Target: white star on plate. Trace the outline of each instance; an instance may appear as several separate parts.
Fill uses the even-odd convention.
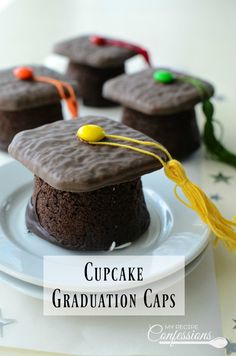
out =
[[[3,334],[3,328],[7,325],[15,323],[16,321],[15,319],[11,319],[3,318],[2,315],[1,308],[0,311],[0,335],[2,338]]]

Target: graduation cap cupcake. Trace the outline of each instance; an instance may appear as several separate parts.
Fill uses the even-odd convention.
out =
[[[142,55],[147,63],[150,64],[149,55],[145,49],[133,44],[118,40],[94,35],[86,35],[58,43],[54,48],[54,52],[69,58],[69,63],[67,73],[70,77],[78,81],[79,89],[79,94],[82,98],[85,105],[97,107],[104,107],[114,105],[114,101],[107,100],[102,95],[102,87],[105,81],[124,73],[125,69],[125,61],[130,58],[138,54]]]
[[[200,144],[200,135],[196,120],[195,109],[195,105],[202,102],[202,110],[205,117],[205,122],[203,134],[203,140],[206,147],[212,158],[236,167],[236,155],[228,150],[220,141],[215,134],[215,128],[214,107],[210,99],[214,93],[214,89],[212,85],[204,80],[171,70],[150,68],[150,69],[131,75],[122,75],[114,79],[109,80],[104,86],[103,91],[104,96],[113,100],[120,102],[124,107],[122,119],[123,123],[144,133],[158,141],[168,148],[171,154],[179,158],[183,158],[197,149]]]
[[[69,249],[80,250],[108,250],[115,241],[116,246],[136,240],[145,232],[149,225],[150,219],[143,193],[141,179],[142,175],[161,168],[161,164],[150,157],[141,155],[133,151],[126,152],[122,149],[113,149],[109,146],[94,146],[88,144],[76,136],[77,131],[81,126],[91,124],[101,125],[108,132],[119,135],[128,135],[140,140],[145,140],[146,136],[121,124],[105,118],[88,116],[75,121],[60,121],[31,130],[25,131],[16,135],[9,148],[9,153],[29,169],[35,176],[32,198],[28,205],[26,215],[26,223],[29,230],[39,236],[51,242]],[[158,151],[161,157],[166,158],[164,153]],[[81,134],[86,136],[86,129]],[[108,143],[112,139],[107,139]]]
[[[193,209],[215,234],[217,242],[220,238],[231,250],[236,250],[236,221],[225,219],[214,204],[199,187],[189,179],[181,163],[173,158],[165,147],[142,134],[124,125],[105,118],[89,116],[76,121],[60,121],[17,134],[9,147],[9,153],[35,174],[33,194],[26,211],[26,225],[30,231],[47,240],[69,249],[82,250],[108,250],[115,244],[119,246],[133,241],[143,234],[149,225],[150,219],[144,199],[140,177],[144,174],[163,168],[166,176],[176,184],[174,192],[176,197],[188,208]]]
[[[65,82],[65,77],[59,74],[54,71],[42,66],[22,66],[5,69],[0,71],[0,149],[6,150],[15,134],[23,130],[34,128],[44,124],[49,123],[63,119],[61,105],[61,100],[64,99],[67,103],[72,117],[77,117],[77,104],[74,89],[76,85],[72,83]]]
[[[195,105],[203,100],[198,90],[190,83],[184,80],[187,76],[183,73],[175,72],[164,69],[157,69],[152,68],[130,75],[123,75],[108,81],[104,86],[103,93],[105,97],[121,103],[124,108],[122,119],[123,123],[144,133],[163,144],[176,157],[183,158],[197,149],[200,145],[200,135],[196,120]],[[209,83],[202,81],[206,89],[204,95],[205,100],[213,95],[213,88]]]

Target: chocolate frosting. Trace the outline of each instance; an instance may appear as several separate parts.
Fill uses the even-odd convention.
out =
[[[13,74],[13,70],[17,67],[13,67],[4,70],[0,70],[0,110],[7,111],[16,111],[45,105],[58,102],[60,101],[60,97],[54,85],[46,83],[42,83],[31,80],[17,80]],[[75,82],[67,80],[66,77],[50,69],[43,66],[37,66],[29,65],[33,70],[34,74],[40,76],[45,76],[65,81],[70,83],[73,87],[76,92],[77,90],[77,85]]]
[[[84,64],[95,67],[99,67],[103,68],[108,67],[114,67],[122,65],[124,61],[136,55],[134,51],[124,48],[114,46],[110,45],[105,45],[101,46],[91,43],[89,39],[91,35],[87,35],[78,37],[58,43],[54,47],[54,52],[67,57],[73,62]]]
[[[34,233],[45,240],[50,242],[56,245],[61,247],[60,241],[57,241],[57,239],[51,235],[44,229],[40,223],[36,212],[31,199],[27,205],[27,206],[25,215],[26,225],[29,231]],[[67,246],[67,250],[71,248]],[[72,248],[70,249],[76,249],[76,247]]]
[[[122,135],[141,140],[147,140],[155,142],[145,135],[122,124],[103,117],[88,116],[77,120],[67,121],[60,121],[31,130],[21,132],[16,135],[9,147],[9,154],[19,161],[40,178],[53,187],[60,190],[72,192],[85,192],[95,190],[109,185],[123,183],[139,177],[144,174],[148,173],[161,168],[161,164],[155,159],[147,155],[122,148],[106,146],[90,145],[81,141],[76,137],[76,133],[79,127],[86,124],[96,124],[102,126],[108,134]],[[159,154],[165,161],[166,155],[158,149],[145,147],[145,148]],[[130,143],[131,146],[137,144]],[[117,140],[115,142],[124,142]]]
[[[198,103],[202,100],[197,90],[193,85],[176,80],[169,84],[163,84],[158,82],[153,79],[153,74],[155,71],[160,69],[169,70],[173,73],[177,79],[187,75],[187,74],[174,71],[169,69],[161,68],[152,68],[130,75],[124,74],[106,82],[103,88],[103,96],[109,99],[120,103],[124,106],[149,115],[167,115],[179,112],[193,108]],[[209,94],[206,98],[212,96],[214,92],[213,86],[207,82],[202,80]]]

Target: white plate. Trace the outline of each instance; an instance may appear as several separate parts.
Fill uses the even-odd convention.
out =
[[[43,286],[43,256],[48,255],[52,256],[69,255],[91,255],[89,252],[77,252],[66,250],[49,243],[34,235],[27,232],[24,219],[26,205],[31,195],[32,187],[32,176],[30,172],[17,162],[13,162],[0,168],[0,181],[1,185],[0,200],[0,270],[5,273],[11,276],[39,286]],[[158,171],[143,177],[143,183],[147,205],[151,216],[151,223],[147,232],[139,239],[126,249],[109,252],[102,252],[96,254],[98,255],[174,255],[185,256],[186,265],[193,261],[204,249],[208,242],[208,229],[200,220],[196,214],[176,200],[173,194],[173,184],[165,177],[163,171]],[[156,279],[169,275],[174,268],[171,264],[164,266],[162,271],[157,271]]]
[[[0,271],[0,282],[1,282],[7,285],[21,293],[30,297],[42,300],[43,298],[43,287],[38,286],[34,284],[28,283],[19,279],[13,277],[5,273]],[[189,264],[185,269],[185,277],[186,277],[192,273],[198,266],[201,262],[203,258],[205,255],[205,250],[196,258],[195,258],[193,262],[189,263]],[[163,281],[164,284],[168,277]]]

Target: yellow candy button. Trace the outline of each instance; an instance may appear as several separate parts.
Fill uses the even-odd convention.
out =
[[[77,132],[77,137],[82,140],[88,142],[97,142],[102,140],[105,136],[105,132],[101,126],[91,124],[89,125],[85,125],[80,127]]]

